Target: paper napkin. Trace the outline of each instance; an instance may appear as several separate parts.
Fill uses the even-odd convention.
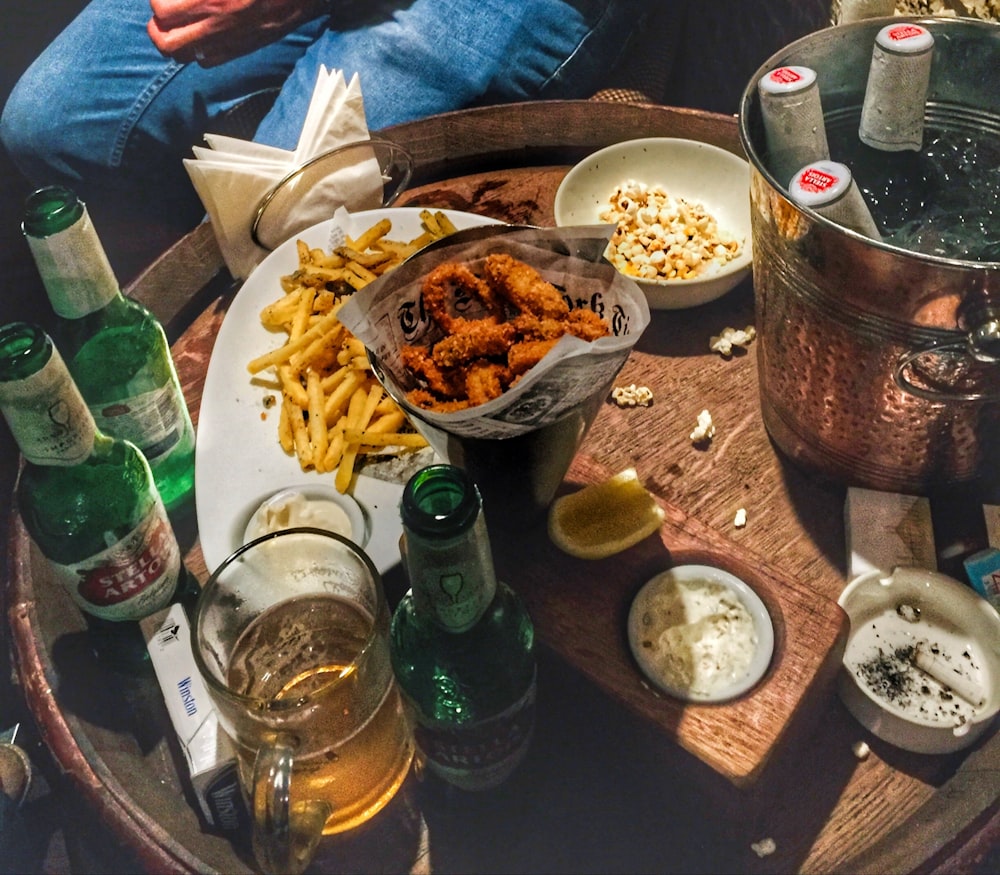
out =
[[[361,91],[357,74],[347,83],[342,72],[321,66],[306,116],[295,150],[287,150],[209,132],[204,135],[206,146],[193,146],[193,158],[183,160],[185,167],[204,206],[229,271],[236,279],[245,279],[270,250],[255,243],[250,232],[261,201],[292,173],[324,153],[345,145],[369,139]],[[354,210],[381,206],[383,180],[379,166],[369,150],[357,154],[349,152],[337,160],[317,162],[280,189],[270,202],[265,216],[268,228],[267,242],[284,240],[303,229],[331,217],[339,205]]]

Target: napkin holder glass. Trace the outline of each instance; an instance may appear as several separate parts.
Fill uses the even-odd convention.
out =
[[[300,209],[304,199],[319,185],[336,174],[374,162],[381,180],[381,191],[371,191],[366,198],[349,197],[344,200],[330,199],[328,213],[330,217],[340,205],[353,212],[391,206],[405,189],[413,174],[413,158],[404,148],[388,140],[371,139],[348,144],[326,151],[305,162],[287,174],[266,193],[257,206],[251,226],[251,237],[258,246],[270,251],[289,238],[314,224],[316,220],[313,211]],[[297,209],[302,215],[295,216]]]

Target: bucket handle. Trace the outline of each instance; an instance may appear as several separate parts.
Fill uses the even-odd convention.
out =
[[[894,376],[895,382],[900,389],[925,400],[939,401],[1000,402],[1000,393],[982,391],[966,392],[954,392],[932,389],[912,383],[906,373],[921,357],[942,353],[960,356],[968,356],[976,362],[991,364],[1000,367],[1000,318],[992,318],[983,322],[970,332],[964,340],[953,340],[931,344],[920,349],[913,350],[900,357],[896,365]]]

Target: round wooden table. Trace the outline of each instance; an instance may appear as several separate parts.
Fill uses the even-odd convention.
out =
[[[460,797],[413,781],[394,806],[358,835],[325,842],[314,870],[414,871],[985,872],[1000,837],[1000,740],[995,729],[968,751],[946,756],[914,755],[885,745],[853,721],[833,688],[847,627],[836,600],[846,580],[842,485],[819,482],[786,463],[767,438],[756,402],[756,361],[752,352],[726,360],[708,350],[709,336],[754,322],[750,282],[714,303],[691,311],[657,311],[617,381],[652,387],[653,407],[623,410],[609,404],[601,411],[566,479],[567,490],[634,465],[667,512],[663,533],[612,559],[589,564],[561,555],[541,535],[515,544],[493,539],[500,575],[525,596],[541,640],[538,727],[529,759],[505,786],[484,796]],[[25,698],[54,756],[117,837],[128,844],[149,871],[246,871],[254,867],[244,850],[201,828],[155,680],[149,673],[115,674],[92,658],[81,618],[46,578],[44,566],[15,517],[8,551],[9,625]],[[380,132],[411,150],[417,163],[413,183],[397,204],[462,209],[520,223],[552,224],[552,195],[569,165],[598,147],[638,136],[686,136],[739,152],[736,119],[694,110],[589,101],[520,104],[456,112]],[[634,591],[658,570],[681,561],[709,561],[738,572],[758,587],[776,623],[777,656],[764,683],[746,699],[721,707],[684,707],[644,685],[626,650],[624,615]],[[135,282],[129,292],[153,307],[168,326],[191,411],[196,416],[212,342],[237,288],[226,272],[208,225],[184,237]],[[960,541],[971,553],[969,496],[935,498],[938,546],[943,558]],[[176,520],[190,570],[205,579],[194,518]],[[695,448],[687,437],[701,409],[710,409],[720,431],[708,449]],[[386,575],[390,599],[398,599],[407,586],[401,573]],[[732,514],[747,508],[749,524],[736,530]],[[871,747],[864,759],[853,748],[861,740]],[[941,569],[960,574],[955,555]]]

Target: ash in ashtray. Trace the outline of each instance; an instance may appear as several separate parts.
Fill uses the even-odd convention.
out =
[[[878,653],[857,667],[857,675],[874,694],[890,702],[904,708],[910,704],[910,699],[918,684],[912,670],[914,646],[904,646],[888,652],[879,649]],[[931,691],[925,687],[919,691],[926,696]]]
[[[921,648],[940,657],[940,647],[921,641],[892,648],[878,647],[874,653],[855,667],[856,676],[877,697],[889,703],[909,717],[961,727],[975,715],[976,705],[960,695],[954,689],[918,667],[918,653]],[[972,659],[967,652],[962,657]]]

